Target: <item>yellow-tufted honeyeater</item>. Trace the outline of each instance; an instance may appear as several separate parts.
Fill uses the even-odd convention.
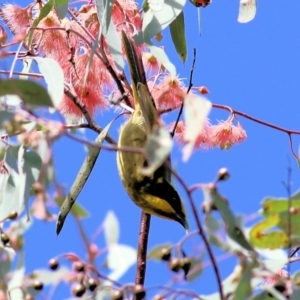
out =
[[[124,186],[131,199],[138,206],[145,212],[163,218],[174,220],[178,222],[186,229],[189,229],[183,204],[177,192],[170,183],[171,177],[170,168],[170,158],[150,176],[143,175],[141,171],[143,167],[147,166],[147,160],[142,154],[122,151],[117,151],[117,161],[119,173]],[[154,102],[148,88],[141,57],[136,54],[134,42],[125,35],[122,31],[122,37],[130,70],[135,109],[130,119],[121,128],[118,143],[119,147],[126,146],[140,148],[144,148],[149,134],[155,124],[161,124],[156,109]]]

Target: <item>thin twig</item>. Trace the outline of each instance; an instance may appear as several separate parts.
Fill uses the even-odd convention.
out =
[[[199,235],[200,235],[204,243],[206,248],[213,267],[216,276],[220,297],[220,299],[223,300],[225,299],[223,292],[222,283],[220,273],[217,265],[216,260],[212,251],[212,249],[209,243],[204,231],[198,214],[197,209],[192,197],[192,193],[191,191],[180,176],[173,170],[171,169],[172,174],[173,174],[180,183],[186,192],[195,218],[197,227],[199,231]]]
[[[213,109],[214,108],[217,108],[229,111],[232,113],[236,114],[255,122],[280,131],[284,132],[288,134],[295,134],[300,135],[300,131],[292,130],[278,126],[274,124],[267,122],[251,116],[247,114],[237,110],[224,105],[216,104],[212,104]]]
[[[195,67],[196,59],[196,48],[194,48],[194,56],[191,69],[190,75],[190,79],[189,84],[186,95],[188,94],[193,86],[192,79],[193,79],[193,75]],[[172,137],[174,137],[178,123],[182,114],[184,105],[184,101],[182,101],[182,102],[176,121],[173,130],[171,134]]]
[[[145,155],[145,150],[142,148],[140,148],[125,146],[120,147],[116,145],[118,144],[104,145],[100,145],[87,140],[69,133],[65,131],[64,135],[76,141],[91,147],[98,148],[110,151],[120,151],[133,153],[137,153],[143,155]]]

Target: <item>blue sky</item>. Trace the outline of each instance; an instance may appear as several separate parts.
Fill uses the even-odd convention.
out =
[[[168,28],[163,32],[165,48],[170,59],[176,66],[180,77],[189,79],[193,48],[197,48],[197,58],[193,81],[195,86],[205,85],[211,91],[207,98],[214,103],[223,104],[265,121],[291,129],[299,129],[300,71],[300,25],[299,21],[300,3],[296,1],[283,5],[271,0],[258,1],[257,15],[252,22],[240,25],[237,21],[239,1],[215,1],[206,8],[201,10],[202,37],[198,31],[197,9],[191,4],[187,2],[185,10],[187,40],[189,52],[185,67],[177,56],[169,37]],[[212,181],[220,167],[226,167],[232,176],[229,181],[220,184],[220,192],[228,198],[233,211],[247,216],[258,211],[260,207],[260,202],[265,196],[286,197],[287,192],[283,184],[287,179],[287,168],[292,167],[292,192],[298,191],[300,178],[296,160],[292,156],[287,135],[283,133],[250,121],[239,116],[239,120],[249,136],[243,144],[234,146],[228,151],[217,149],[195,152],[187,163],[182,162],[179,148],[173,149],[173,165],[188,185]],[[88,235],[92,235],[101,223],[108,210],[113,210],[119,220],[121,228],[120,242],[136,247],[139,228],[140,211],[129,199],[123,188],[117,172],[115,152],[102,151],[90,179],[78,200],[92,215],[82,222]],[[33,226],[26,235],[25,255],[28,271],[45,267],[50,258],[65,252],[75,252],[84,258],[85,252],[74,220],[69,216],[59,238],[55,233],[55,222],[47,223],[36,220]],[[82,145],[66,138],[62,138],[54,145],[54,153],[56,172],[60,183],[70,187],[85,156]],[[153,217],[150,231],[149,250],[156,245],[168,242],[176,243],[185,235],[184,230],[176,223]],[[150,261],[147,273],[146,286],[165,285],[170,279],[170,273],[165,265]],[[179,286],[195,290],[199,294],[216,292],[215,278],[210,267],[206,267],[203,275],[192,284]],[[228,112],[213,109],[209,117],[213,124],[228,117]],[[223,277],[228,275],[234,267],[233,259],[218,263]],[[103,127],[112,119],[112,113],[97,115],[96,121]],[[123,283],[134,281],[135,268],[133,266],[120,281]],[[55,299],[68,298],[69,289],[64,287],[59,289]],[[109,132],[116,139],[123,118]],[[202,194],[198,192],[194,197],[197,207],[201,210]],[[196,228],[188,203],[187,208],[192,230]],[[293,136],[294,150],[298,153],[299,137]],[[105,247],[103,234],[97,240],[98,248]],[[180,186],[176,185],[183,199],[187,200]],[[194,242],[202,246],[202,241],[195,237]],[[105,255],[99,259],[99,267],[105,259]],[[88,137],[93,139],[96,135],[88,133]],[[186,249],[191,249],[192,242]],[[22,0],[18,3],[29,3]]]

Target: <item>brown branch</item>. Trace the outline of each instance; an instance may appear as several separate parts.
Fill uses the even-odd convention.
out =
[[[267,122],[251,116],[247,114],[242,112],[235,109],[233,109],[225,105],[216,104],[212,104],[213,109],[214,108],[217,108],[229,111],[234,114],[239,115],[250,120],[255,122],[280,131],[284,132],[288,134],[293,134],[300,135],[300,131],[292,130],[278,126],[274,124]]]
[[[97,148],[104,149],[110,151],[121,151],[133,153],[137,153],[143,155],[145,155],[145,150],[142,148],[140,148],[125,146],[120,147],[116,144],[106,145],[102,145],[96,144],[80,137],[74,135],[67,132],[63,133],[68,137],[76,141],[92,147]]]
[[[151,215],[146,213],[142,211],[141,216],[140,228],[138,244],[138,249],[137,266],[135,282],[135,284],[140,285],[144,285],[146,270],[147,250],[149,233],[150,227]],[[144,298],[138,295],[133,299],[138,300],[140,300]]]

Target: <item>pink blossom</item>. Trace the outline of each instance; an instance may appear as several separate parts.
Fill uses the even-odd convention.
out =
[[[203,128],[197,139],[194,147],[197,149],[201,148],[206,149],[210,147],[211,147],[209,135],[209,129],[210,123],[208,119],[207,119],[204,124]],[[184,121],[179,121],[176,128],[175,135],[176,140],[181,144],[185,143],[184,139],[184,135],[185,127]],[[168,126],[170,130],[173,130],[175,123],[173,123]]]
[[[17,5],[13,4],[7,4],[9,3],[5,4],[4,5],[1,9],[0,15],[1,17],[7,25],[13,34],[25,34],[26,30],[30,26],[32,17],[31,10],[27,8],[23,8]]]
[[[135,1],[131,0],[116,0],[113,7],[112,12],[112,19],[118,30],[118,31],[125,30],[128,34],[133,36],[134,35],[141,29],[142,25],[142,20],[139,14],[137,5]]]
[[[186,89],[180,79],[176,77],[172,77],[171,75],[166,75],[162,81],[158,84],[155,85],[152,91],[153,98],[154,98],[158,108],[158,110],[169,109],[173,110],[181,106],[183,99],[184,98],[186,93]]]
[[[161,63],[157,60],[153,54],[149,53],[143,53],[142,57],[143,63],[145,70],[149,75],[156,74],[158,73],[161,68]]]
[[[47,57],[51,57],[57,60],[64,58],[65,59],[69,52],[69,47],[67,41],[67,33],[63,30],[58,30],[61,26],[59,18],[57,16],[55,11],[51,11],[45,18],[40,21],[38,27],[43,28],[49,30],[44,31],[36,29],[33,34],[33,42],[38,43],[41,51],[47,55]],[[54,29],[48,29],[52,27]]]
[[[221,121],[218,125],[214,125],[210,126],[209,131],[210,140],[213,147],[218,146],[222,149],[226,149],[227,150],[231,148],[231,146],[237,143],[243,142],[246,138],[246,133],[243,129],[239,122],[237,126],[233,125],[233,118],[231,117],[225,121]]]
[[[267,284],[273,284],[277,282],[278,277],[284,278],[288,278],[288,271],[287,271],[283,269],[280,269],[275,272],[275,276],[271,277],[270,277],[264,282]]]

